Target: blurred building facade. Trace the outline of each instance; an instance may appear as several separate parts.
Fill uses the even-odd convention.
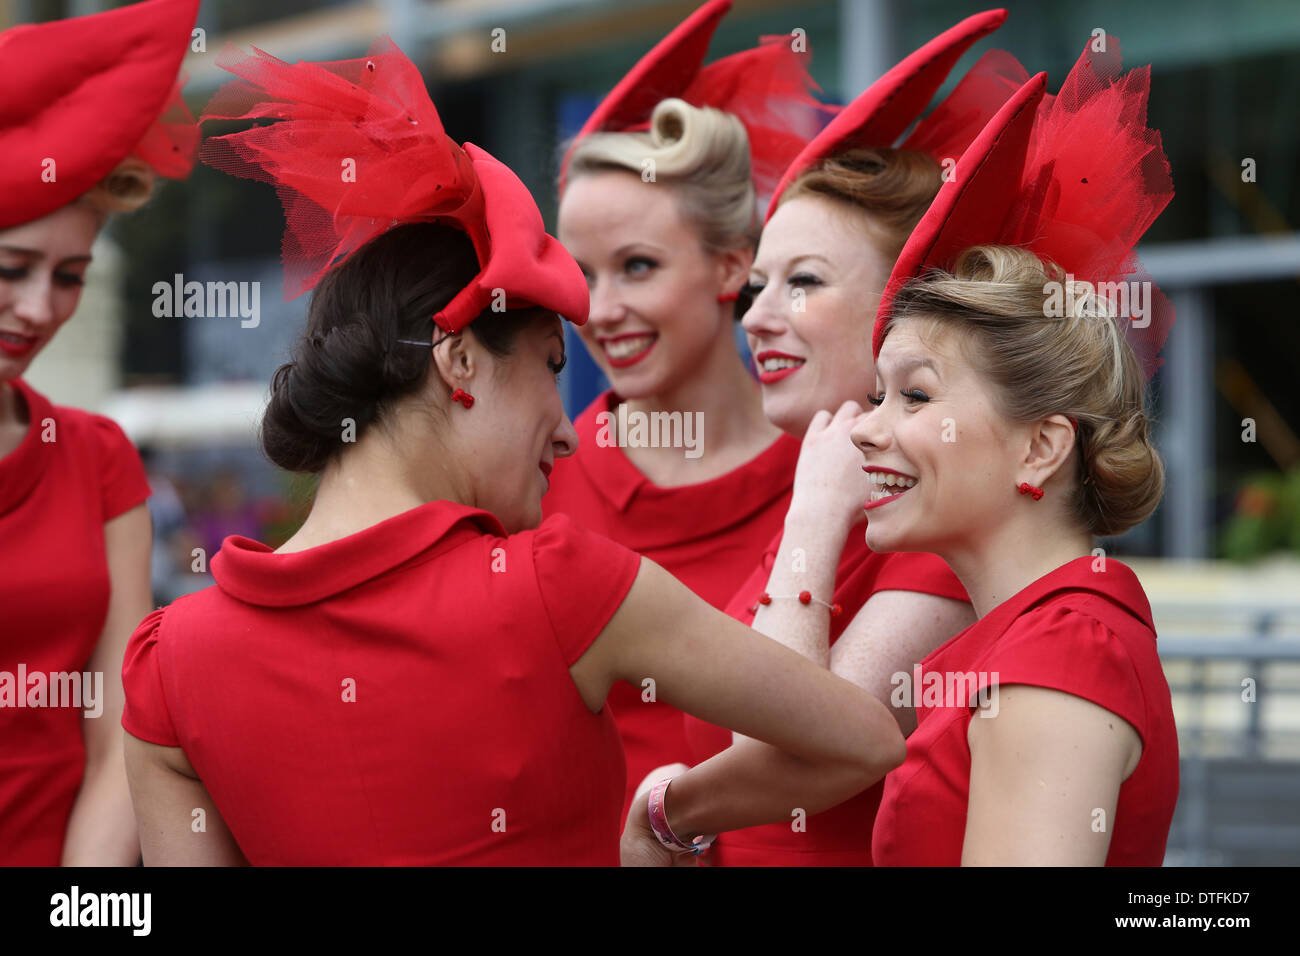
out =
[[[1252,471],[1285,470],[1300,464],[1300,392],[1293,383],[1300,341],[1295,305],[1300,271],[1300,135],[1292,118],[1300,95],[1300,6],[1289,0],[1237,3],[1098,1],[1068,5],[1010,2],[1008,23],[959,62],[955,76],[993,43],[1010,50],[1032,71],[1046,69],[1053,90],[1097,27],[1120,38],[1126,65],[1152,64],[1151,124],[1162,131],[1178,196],[1151,231],[1142,253],[1153,274],[1175,301],[1178,317],[1156,383],[1160,446],[1169,466],[1168,494],[1157,516],[1117,544],[1123,552],[1195,559],[1217,554],[1216,533],[1234,510],[1240,480]],[[423,70],[450,134],[482,145],[517,170],[553,223],[559,146],[631,64],[697,4],[678,0],[204,0],[199,21],[202,34],[186,63],[189,99],[197,112],[227,75],[214,62],[224,44],[257,45],[286,60],[359,57],[375,37],[388,32]],[[305,312],[305,299],[283,303],[277,264],[281,219],[272,190],[199,167],[188,183],[169,185],[146,211],[119,222],[112,235],[129,256],[120,321],[110,297],[90,291],[78,321],[102,358],[88,366],[65,339],[33,369],[33,379],[91,404],[119,382],[201,384],[236,379],[265,382],[284,356]],[[743,49],[762,35],[804,30],[813,53],[812,71],[829,99],[849,99],[907,52],[982,5],[968,0],[822,0],[739,0],[716,34],[711,57]],[[180,273],[188,280],[258,282],[262,321],[253,329],[232,318],[157,318],[151,312],[153,284]],[[562,386],[570,414],[576,414],[604,383],[575,338]],[[8,0],[0,14],[15,22],[94,12],[109,0]]]

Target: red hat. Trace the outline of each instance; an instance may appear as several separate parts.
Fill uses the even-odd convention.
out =
[[[959,59],[969,47],[1001,26],[1008,14],[1003,8],[972,15],[908,55],[844,108],[795,158],[785,171],[769,203],[766,218],[773,216],[782,193],[799,175],[823,158],[855,148],[889,148],[917,120]],[[1028,75],[1014,58],[1001,51],[992,51],[984,56],[943,103],[918,125],[901,147],[927,153],[940,162],[957,158],[1002,103],[1024,82]]]
[[[745,127],[749,140],[754,182],[758,194],[767,196],[790,161],[804,146],[807,141],[838,108],[817,102],[808,91],[819,89],[806,69],[807,53],[796,53],[790,35],[762,37],[759,46],[718,60],[704,68],[703,62],[718,22],[731,8],[732,0],[709,0],[683,21],[634,66],[597,107],[573,140],[573,144],[593,133],[646,130],[656,104],[673,96],[697,107],[711,107],[735,115]],[[563,159],[559,181],[562,192],[572,148],[572,144]]]
[[[0,210],[0,229],[39,219],[90,191],[127,157],[136,154],[162,175],[181,179],[191,170],[198,129],[179,95],[178,74],[198,12],[199,0],[151,0],[88,16],[12,28],[0,33],[0,61],[8,66],[0,83]]]
[[[873,337],[873,354],[878,356],[888,325],[893,301],[904,284],[930,268],[949,269],[963,250],[982,243],[1025,247],[1080,280],[1092,283],[1136,281],[1150,283],[1150,312],[1141,323],[1125,322],[1125,333],[1149,379],[1160,365],[1158,355],[1174,319],[1173,306],[1154,284],[1133,253],[1137,241],[1173,198],[1173,187],[1159,132],[1146,127],[1149,66],[1122,74],[1119,40],[1106,36],[1106,52],[1093,52],[1091,40],[1055,98],[1044,94],[1046,75],[1038,74],[1009,100],[963,155],[899,255],[879,304]]]
[[[387,37],[380,37],[363,58],[325,63],[286,63],[258,49],[248,56],[229,46],[218,59],[218,65],[242,78],[223,85],[200,119],[273,119],[279,122],[205,140],[199,158],[232,175],[273,183],[284,207],[287,225],[282,245],[286,300],[302,294],[372,238],[401,223],[428,221],[451,223],[471,237],[481,271],[433,320],[448,333],[457,333],[504,294],[506,309],[541,306],[580,326],[586,321],[589,305],[587,285],[580,269],[556,239],[547,234],[533,198],[511,170],[475,145],[457,145],[446,133],[417,68]]]

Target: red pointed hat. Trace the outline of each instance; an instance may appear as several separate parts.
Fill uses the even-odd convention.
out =
[[[634,66],[602,101],[574,138],[573,144],[594,133],[646,130],[655,106],[664,99],[677,97],[696,107],[712,107],[735,115],[747,128],[755,186],[759,195],[768,195],[791,160],[837,108],[817,101],[809,92],[818,88],[806,69],[808,54],[796,52],[789,35],[762,37],[759,46],[720,59],[704,67],[703,62],[717,24],[730,9],[733,0],[709,0],[675,28]],[[559,183],[562,193],[572,149],[572,144],[562,162]]]
[[[229,46],[218,59],[218,65],[240,77],[219,89],[199,121],[269,119],[277,122],[206,140],[199,154],[203,161],[230,174],[274,184],[285,211],[286,228],[282,243],[286,300],[299,296],[370,240],[398,224],[425,221],[450,223],[470,236],[481,271],[433,320],[448,333],[457,333],[504,294],[506,309],[542,306],[581,326],[589,309],[587,284],[578,266],[558,242],[545,232],[540,212],[527,189],[509,168],[473,144],[457,145],[445,131],[416,66],[385,36],[375,42],[365,57],[346,61],[286,63],[256,48],[251,56]]]
[[[92,15],[33,25],[20,25],[0,33],[0,61],[7,65],[0,89],[0,229],[39,219],[90,191],[125,158],[136,154],[162,175],[181,179],[191,170],[198,129],[179,95],[178,75],[198,12],[199,0],[150,0]]]
[[[1146,127],[1150,67],[1122,73],[1119,40],[1107,35],[1105,52],[1093,52],[1091,40],[1056,97],[1044,94],[1046,74],[1035,76],[1003,106],[963,155],[899,255],[879,304],[873,335],[873,354],[878,356],[889,325],[894,300],[903,286],[929,269],[949,269],[963,250],[978,244],[1018,245],[1061,267],[1069,276],[1092,283],[1149,282],[1148,314],[1137,321],[1123,320],[1124,331],[1149,379],[1160,365],[1158,356],[1174,319],[1173,306],[1154,284],[1133,253],[1137,242],[1174,196],[1169,166],[1158,131]]]
[[[769,202],[766,218],[771,219],[786,188],[803,172],[821,159],[855,148],[889,148],[919,118],[962,55],[977,41],[999,28],[1008,16],[1005,9],[992,9],[968,17],[907,56],[851,102],[796,156],[784,173]],[[992,51],[981,59],[946,100],[919,124],[901,147],[928,153],[939,162],[958,157],[1006,99],[1028,78],[1016,59],[1001,51]]]

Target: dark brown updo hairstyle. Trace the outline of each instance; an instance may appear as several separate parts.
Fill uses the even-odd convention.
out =
[[[457,229],[436,222],[399,225],[374,239],[323,278],[313,293],[305,330],[295,346],[293,360],[277,369],[271,381],[271,396],[262,421],[261,443],[270,461],[291,472],[318,473],[344,448],[344,419],[353,420],[357,439],[396,402],[420,390],[432,365],[430,348],[398,343],[401,339],[426,343],[442,337],[431,318],[477,275],[479,267],[470,238]],[[536,309],[495,312],[488,309],[466,328],[497,359],[510,356],[520,330],[552,313]]]

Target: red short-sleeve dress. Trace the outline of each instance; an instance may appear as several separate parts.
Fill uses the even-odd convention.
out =
[[[53,404],[21,380],[11,381],[30,421],[22,444],[0,460],[0,665],[0,865],[59,865],[68,819],[84,773],[85,751],[83,732],[89,701],[68,693],[75,685],[70,677],[60,677],[57,694],[50,675],[83,674],[103,632],[111,590],[103,530],[105,523],[144,502],[150,494],[140,457],[119,427],[108,418]]]
[[[1026,684],[1059,690],[1093,702],[1125,719],[1138,733],[1144,746],[1136,769],[1120,787],[1106,866],[1158,866],[1162,863],[1178,792],[1178,747],[1170,691],[1160,663],[1149,603],[1133,571],[1116,560],[1081,557],[1044,576],[937,649],[920,664],[921,689],[926,686],[926,673],[973,675],[980,689],[995,684]],[[966,826],[971,758],[966,732],[974,709],[938,700],[927,702],[922,689],[917,730],[908,738],[906,763],[888,775],[873,838],[876,865],[960,865]]]
[[[715,608],[723,609],[752,568],[755,558],[781,528],[789,504],[801,442],[784,434],[750,462],[716,479],[691,485],[666,488],[654,485],[634,466],[620,447],[600,444],[599,412],[616,412],[619,399],[611,390],[600,395],[574,422],[580,441],[577,454],[556,462],[542,506],[545,514],[567,514],[581,525],[655,561]],[[611,692],[608,703],[618,725],[628,764],[625,811],[642,779],[656,766],[690,760],[680,711],[658,700],[648,700],[649,690],[619,682]]]
[[[884,784],[877,784],[851,799],[811,817],[728,832],[719,836],[709,851],[712,866],[872,866],[871,832]],[[831,619],[830,642],[833,646],[855,615],[873,594],[885,591],[913,591],[965,602],[969,599],[959,580],[943,560],[934,555],[917,553],[877,554],[865,545],[865,519],[852,528],[838,564],[833,602],[841,605],[842,613]],[[780,531],[764,552],[763,558],[725,610],[746,625],[753,625],[758,598],[766,589],[781,543]],[[685,731],[692,750],[691,764],[699,764],[731,745],[732,732],[684,714]]]
[[[556,515],[532,530],[508,536],[491,513],[457,503],[435,500],[326,545],[281,555],[248,538],[229,536],[211,563],[216,585],[150,614],[131,639],[124,668],[126,731],[143,740],[183,748],[248,861],[261,865],[617,865],[625,763],[609,708],[591,713],[568,672],[604,628],[634,583],[640,557]]]

